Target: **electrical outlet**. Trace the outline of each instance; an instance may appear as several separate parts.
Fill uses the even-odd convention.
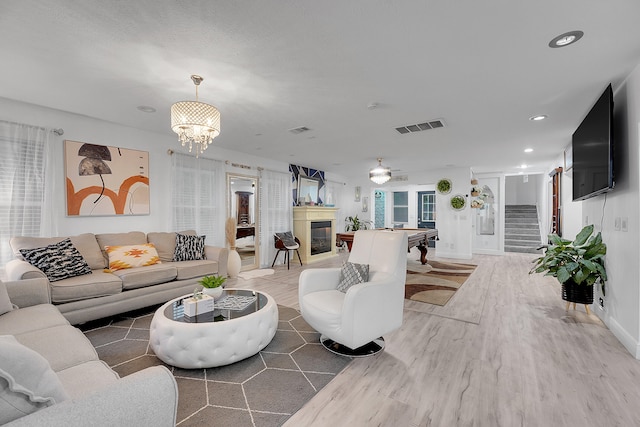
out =
[[[614,220],[614,230],[616,231],[620,231],[621,227],[621,219],[620,217],[616,217]]]
[[[588,215],[586,215],[584,220],[584,224],[585,226],[589,224]]]
[[[628,217],[622,217],[621,220],[621,229],[623,232],[627,232],[628,230]]]

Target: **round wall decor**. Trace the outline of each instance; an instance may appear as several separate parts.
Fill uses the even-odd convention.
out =
[[[466,204],[466,200],[465,196],[461,194],[458,194],[451,197],[450,202],[451,207],[455,210],[461,210],[465,208]]]
[[[437,191],[441,194],[447,194],[451,192],[452,188],[452,182],[448,179],[444,178],[440,180],[439,180],[436,186]]]

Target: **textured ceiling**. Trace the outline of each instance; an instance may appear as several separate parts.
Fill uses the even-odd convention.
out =
[[[190,74],[201,74],[205,79],[199,90],[200,100],[218,106],[222,115],[221,133],[207,154],[214,156],[216,146],[331,171],[346,176],[364,176],[380,157],[400,175],[448,166],[472,167],[474,171],[517,173],[522,162],[531,165],[530,171],[546,167],[569,143],[573,131],[608,83],[616,87],[640,61],[640,2],[632,0],[589,1],[577,0],[524,2],[503,0],[421,1],[216,1],[206,0],[65,1],[3,0],[0,4],[0,97],[24,101],[170,135],[169,110],[172,103],[196,98]],[[580,42],[562,49],[549,49],[548,42],[558,34],[578,29],[586,33]],[[394,128],[440,118],[447,127],[400,136]],[[312,130],[296,135],[287,130],[304,125]],[[158,110],[150,115],[135,109],[142,104]],[[548,114],[548,120],[531,122],[529,116]],[[522,152],[527,146],[535,149],[530,155]],[[372,101],[379,105],[373,109],[366,108]]]

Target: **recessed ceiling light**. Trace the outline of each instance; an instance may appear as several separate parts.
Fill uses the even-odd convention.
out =
[[[142,105],[137,107],[138,110],[147,113],[152,113],[156,112],[156,109],[150,106],[146,106]]]
[[[545,119],[549,116],[545,115],[535,115],[537,116],[530,117],[529,120],[536,121],[540,121]]]
[[[549,47],[556,48],[565,47],[572,44],[576,42],[582,38],[584,34],[582,31],[577,30],[575,31],[571,31],[560,35],[556,37],[549,42]]]
[[[523,164],[519,167],[522,169],[526,169],[528,166],[525,164]]]
[[[527,148],[523,151],[526,153],[530,153],[533,152],[533,149],[531,148]]]

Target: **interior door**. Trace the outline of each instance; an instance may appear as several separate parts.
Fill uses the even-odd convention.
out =
[[[420,191],[416,193],[418,198],[417,206],[418,210],[417,217],[418,221],[417,222],[418,228],[436,228],[436,202],[435,191]],[[428,247],[435,247],[435,241],[431,238],[428,242]]]

